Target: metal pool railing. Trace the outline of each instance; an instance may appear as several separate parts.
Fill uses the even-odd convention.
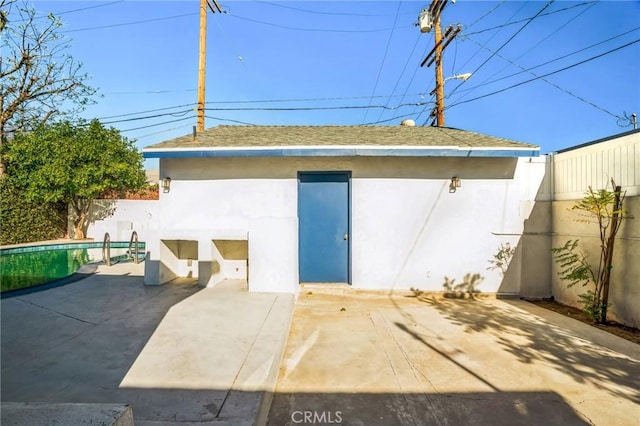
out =
[[[139,246],[138,235],[136,231],[133,231],[131,237],[129,244],[129,253],[133,258],[134,263],[137,264],[139,263]],[[132,253],[132,245],[134,249]]]
[[[107,266],[111,266],[111,255],[110,251],[111,247],[110,236],[108,232],[106,232],[103,240],[102,251],[102,259],[105,263]]]

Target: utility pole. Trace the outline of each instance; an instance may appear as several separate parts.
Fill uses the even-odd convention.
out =
[[[442,55],[443,51],[442,42],[442,32],[440,22],[440,14],[438,14],[435,19],[434,40],[435,38],[435,63],[436,79],[435,77],[436,85],[435,89],[436,91],[436,112],[437,126],[440,127],[445,125],[444,116],[444,81],[442,65]],[[434,0],[435,3],[438,0]]]
[[[214,13],[217,11],[222,14],[224,12],[217,2],[217,0],[200,0],[200,21],[199,44],[199,56],[198,79],[198,90],[197,113],[197,131],[200,132],[205,130],[205,87],[206,65],[206,34],[207,12],[207,7]]]
[[[461,30],[460,26],[454,29],[453,26],[448,26],[443,35],[441,27],[441,14],[449,0],[433,0],[428,9],[423,9],[419,16],[419,24],[422,33],[429,32],[434,28],[434,47],[425,58],[420,65],[422,68],[426,63],[428,67],[435,62],[436,87],[430,94],[436,94],[436,104],[429,117],[434,117],[432,124],[436,123],[440,127],[445,125],[444,112],[444,92],[443,63],[442,59],[444,51]],[[455,0],[451,1],[455,4]]]

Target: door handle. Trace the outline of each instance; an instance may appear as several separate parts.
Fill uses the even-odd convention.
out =
[[[347,233],[345,233],[343,238],[345,239],[343,240],[348,240],[349,236]]]

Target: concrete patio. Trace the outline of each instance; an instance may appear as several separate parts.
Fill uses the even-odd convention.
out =
[[[154,287],[143,286],[143,265],[124,263],[110,267],[100,266],[94,275],[63,287],[2,300],[2,368],[1,372],[2,402],[99,403],[131,404],[136,425],[207,423],[235,425],[252,424],[258,418],[265,416],[273,386],[287,333],[293,305],[293,295],[248,293],[243,287],[244,282],[227,282],[214,289],[201,289],[190,279],[178,279],[167,285]],[[2,409],[2,424],[13,424],[8,417],[10,413]]]
[[[303,288],[295,304],[292,295],[247,293],[240,282],[229,281],[213,289],[198,289],[193,280],[183,279],[156,288],[142,285],[142,265],[119,264],[110,268],[100,267],[91,277],[62,287],[2,300],[2,357],[1,384],[3,409],[11,402],[88,403],[130,404],[136,425],[189,424],[243,425],[249,424],[440,425],[525,425],[630,425],[640,423],[640,346],[520,300],[450,299],[441,296],[358,292],[334,287]],[[1,424],[20,424],[4,410]]]
[[[472,299],[454,299],[431,295],[389,295],[338,289],[332,292],[319,287],[305,288],[298,299],[269,419],[269,425],[291,425],[323,420],[322,424],[374,425],[640,425],[640,346],[520,300],[499,300],[477,296]]]

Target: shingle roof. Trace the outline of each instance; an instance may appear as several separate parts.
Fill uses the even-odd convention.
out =
[[[502,148],[539,149],[536,145],[521,143],[502,138],[494,137],[469,131],[443,127],[377,126],[231,126],[223,125],[208,129],[198,134],[195,140],[191,134],[146,147],[145,150],[185,148],[191,149],[206,148],[235,148],[310,147],[365,146],[373,148],[378,147],[421,147]]]

